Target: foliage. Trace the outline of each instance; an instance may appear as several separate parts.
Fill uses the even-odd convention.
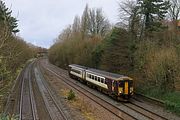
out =
[[[18,120],[19,119],[17,115],[13,115],[11,116],[3,114],[0,114],[0,120]]]
[[[150,31],[154,31],[158,30],[161,26],[162,25],[161,21],[165,18],[165,16],[168,11],[167,11],[170,6],[170,5],[169,1],[159,0],[138,0],[138,3],[140,7],[140,13],[144,15],[145,25],[145,30],[146,30],[150,32]]]
[[[62,67],[66,68],[68,64],[74,63],[92,67],[122,74],[131,74],[134,78],[136,82],[136,89],[147,90],[152,91],[163,94],[174,91],[177,82],[179,81],[180,75],[179,71],[180,67],[180,60],[179,33],[177,30],[171,29],[171,26],[163,21],[168,21],[167,17],[167,13],[170,12],[170,6],[172,15],[178,13],[175,17],[178,18],[179,12],[177,8],[178,6],[175,0],[169,2],[162,0],[139,0],[136,2],[132,0],[128,0],[119,4],[120,8],[120,22],[115,26],[110,29],[108,21],[103,15],[101,9],[89,9],[88,4],[86,7],[81,17],[75,16],[74,23],[67,28],[59,35],[55,44],[50,48],[49,53],[49,59],[52,63]],[[174,13],[172,13],[173,7],[175,9]],[[100,29],[105,27],[107,29]]]
[[[128,72],[130,69],[130,60],[129,56],[130,51],[129,46],[129,37],[128,32],[124,29],[115,27],[112,31],[111,35],[107,38],[104,41],[104,51],[102,59],[101,68],[106,70],[109,71],[118,72],[122,74],[127,74],[127,70]]]
[[[161,91],[160,88],[152,87],[148,89],[144,89],[144,90],[140,92],[147,95],[148,96],[153,97],[165,102],[165,107],[170,111],[174,112],[178,115],[180,115],[180,92],[169,92],[163,93],[159,91]]]
[[[73,90],[70,90],[68,94],[68,98],[66,99],[71,100],[75,99],[75,92],[74,94]]]
[[[72,25],[63,30],[63,32],[59,35],[55,44],[50,48],[49,53],[49,58],[50,62],[55,64],[64,68],[66,68],[68,64],[70,64],[74,63],[93,67],[97,66],[97,63],[92,60],[96,58],[98,47],[101,42],[106,35],[107,35],[110,28],[110,24],[109,24],[107,19],[103,16],[102,11],[101,9],[89,9],[87,4],[85,9],[81,18],[81,19],[77,16],[75,17],[74,22]]]
[[[165,96],[164,94],[162,98],[165,102],[167,110],[168,108],[171,112],[172,111],[178,114],[179,116],[180,114],[180,96],[179,98],[180,94],[179,92],[173,92],[171,93],[166,93]]]
[[[0,86],[1,84],[0,88],[3,88],[5,91],[1,94],[3,94],[1,98],[2,99],[4,100],[0,100],[3,102],[7,96],[7,93],[9,89],[13,82],[12,82],[15,78],[17,75],[19,70],[27,60],[33,57],[36,53],[36,47],[26,43],[23,39],[15,35],[18,31],[19,33],[17,19],[11,15],[12,11],[8,8],[6,6],[4,1],[0,0]],[[10,119],[8,116],[2,115],[3,119]],[[1,112],[1,108],[0,110]]]

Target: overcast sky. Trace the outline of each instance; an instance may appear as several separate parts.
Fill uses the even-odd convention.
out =
[[[72,24],[74,17],[77,15],[81,16],[86,4],[88,4],[90,8],[102,8],[106,17],[107,17],[112,24],[115,24],[118,20],[118,1],[121,1],[119,0],[5,0],[6,4],[13,12],[13,17],[17,17],[20,31],[18,35],[28,42],[32,43],[39,46],[48,48],[53,44],[53,40],[60,34],[60,32],[70,24]]]

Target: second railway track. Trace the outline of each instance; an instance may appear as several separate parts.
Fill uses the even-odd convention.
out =
[[[26,69],[22,78],[21,89],[20,97],[19,108],[19,119],[22,120],[28,120],[26,119],[33,120],[38,120],[37,110],[36,109],[36,105],[33,92],[32,90],[31,77],[31,73],[30,75],[31,70],[30,70],[32,66],[33,63],[31,63]]]
[[[53,95],[53,94],[50,88],[49,88],[42,75],[41,72],[40,72],[38,67],[35,67],[34,69],[37,85],[38,83],[39,89],[40,91],[44,100],[44,102],[50,117],[53,120],[68,120],[67,116],[65,114],[62,109],[58,104],[57,101]]]

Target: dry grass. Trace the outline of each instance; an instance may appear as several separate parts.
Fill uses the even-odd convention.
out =
[[[86,119],[89,120],[97,120],[97,119],[94,115],[93,113],[94,109],[89,103],[89,102],[85,100],[86,99],[79,97],[76,93],[76,96],[73,100],[69,101],[68,101],[72,107],[81,112]],[[70,90],[68,89],[60,89],[60,94],[66,98],[68,97],[69,93]]]

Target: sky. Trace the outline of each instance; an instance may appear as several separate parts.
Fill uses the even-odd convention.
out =
[[[54,43],[54,41],[57,37],[62,31],[64,29],[69,25],[73,23],[74,17],[77,15],[81,16],[86,5],[87,4],[88,4],[90,8],[102,8],[105,16],[107,17],[110,22],[110,23],[115,24],[118,20],[118,2],[121,0],[4,0],[8,8],[10,8],[13,12],[13,16],[17,18],[19,20],[18,23],[18,27],[20,31],[17,35],[21,37],[26,41],[33,44],[41,47],[48,48]]]

